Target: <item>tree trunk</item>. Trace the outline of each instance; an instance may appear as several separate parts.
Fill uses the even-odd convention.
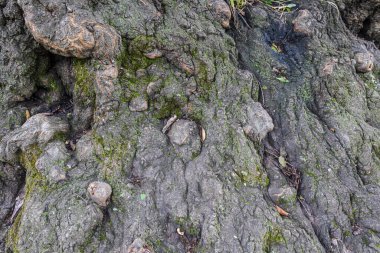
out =
[[[380,252],[380,50],[380,0],[349,0],[249,1],[244,5],[235,0],[234,8],[222,0],[82,0],[0,0],[0,252],[335,252]]]

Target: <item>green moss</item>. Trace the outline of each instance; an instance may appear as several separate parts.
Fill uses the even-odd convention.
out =
[[[365,246],[369,246],[370,242],[370,241],[367,237],[363,236],[362,239],[362,241]]]
[[[20,162],[23,167],[26,168],[27,173],[26,174],[25,198],[25,201],[31,193],[38,190],[42,193],[49,191],[51,188],[49,187],[47,179],[36,169],[35,165],[37,160],[42,154],[42,150],[36,145],[30,148],[25,152],[20,155]]]
[[[305,170],[304,173],[308,176],[312,178],[316,181],[318,181],[318,177],[313,171],[309,170]]]
[[[82,106],[88,106],[89,104],[93,104],[95,101],[95,93],[94,86],[95,78],[95,74],[90,72],[87,67],[86,64],[87,61],[82,59],[74,59],[73,62],[73,68],[76,80],[74,84],[74,98],[79,99]]]
[[[94,240],[95,231],[91,231],[86,237],[85,240],[82,245],[78,246],[78,249],[80,253],[89,252],[95,252],[95,245],[92,244],[92,243]],[[90,249],[91,248],[93,249]]]
[[[178,225],[181,230],[181,231],[185,232],[186,235],[193,237],[198,237],[200,233],[200,229],[192,222],[190,218],[186,217],[176,217],[175,219],[175,223]]]
[[[145,239],[145,241],[149,249],[153,249],[154,252],[171,253],[175,253],[175,251],[174,251],[167,246],[165,244],[162,239],[159,239],[152,236],[147,236]]]
[[[193,48],[191,51],[191,55],[192,61],[195,66],[195,73],[194,77],[196,81],[197,85],[197,90],[199,95],[199,99],[204,102],[210,102],[210,97],[212,94],[212,90],[215,86],[212,79],[214,78],[212,72],[209,68],[213,68],[213,64],[218,60],[222,60],[225,54],[224,53],[203,51],[198,48]],[[209,60],[214,59],[214,61],[212,64]],[[209,61],[208,64],[205,62]]]
[[[20,210],[20,211],[15,219],[15,220],[7,235],[6,242],[7,247],[11,248],[14,253],[18,253],[20,252],[17,247],[17,244],[19,240],[19,238],[18,234],[22,216],[23,210]]]
[[[247,86],[243,86],[240,91],[240,93],[243,98],[247,98],[247,97],[251,98],[252,96],[252,91],[251,87]]]
[[[265,180],[265,187],[268,187],[270,184],[270,180],[268,176],[267,176]]]
[[[131,116],[123,115],[123,116],[128,117],[128,124],[126,124],[124,119],[120,118],[120,121],[115,122],[118,126],[118,130],[112,129],[100,129],[96,132],[93,133],[93,142],[96,148],[96,156],[101,167],[98,178],[107,181],[112,186],[113,194],[112,200],[114,206],[123,213],[125,206],[125,194],[134,194],[134,190],[126,186],[124,179],[128,177],[126,168],[131,168],[136,150],[137,142],[142,130],[142,127],[147,119],[146,114],[140,114]]]
[[[27,173],[27,183],[28,183],[28,179],[33,178],[33,179],[30,186],[43,186],[46,182],[45,178],[44,178],[40,172],[36,169],[35,164],[38,158],[41,156],[42,152],[41,148],[38,147],[38,145],[33,145],[26,151],[21,153],[20,156],[20,162],[22,166],[26,169]],[[28,192],[28,187],[27,189],[28,184],[26,186],[26,195]],[[31,177],[28,177],[28,173]]]
[[[49,57],[45,56],[40,56],[42,57],[38,57],[37,61],[39,62],[36,64],[37,67],[35,75],[36,76],[38,81],[42,80],[40,79],[44,77],[45,77],[49,69],[50,63]]]
[[[189,103],[188,106],[189,118],[199,124],[202,124],[204,118],[203,111],[201,106],[193,106],[193,105]]]
[[[370,229],[369,228],[368,233],[371,235],[376,236],[377,235],[377,231]]]
[[[289,205],[291,206],[295,204],[296,202],[297,197],[297,193],[293,193],[295,194],[288,195],[284,195],[280,197],[279,202],[280,205],[289,206]]]
[[[337,229],[339,228],[339,225],[338,224],[334,219],[331,223],[332,228]]]
[[[160,59],[150,59],[145,57],[144,53],[151,51],[158,47],[159,47],[159,43],[154,37],[150,36],[146,36],[140,35],[142,36],[138,36],[128,43],[125,39],[123,42],[122,49],[120,54],[117,58],[117,62],[118,66],[135,72],[139,69],[144,69]]]
[[[255,186],[268,187],[269,185],[270,181],[267,175],[261,169],[260,165],[256,165],[256,169],[249,169],[249,166],[246,167],[246,169],[238,170],[234,172],[238,175],[238,176],[240,180],[240,185],[238,182],[237,187],[242,186]]]
[[[19,252],[17,246],[19,239],[19,228],[21,224],[22,216],[27,202],[33,192],[37,191],[46,192],[48,188],[48,184],[46,179],[35,167],[35,163],[42,153],[42,151],[36,144],[24,152],[20,154],[20,162],[22,166],[26,169],[26,177],[24,205],[19,212],[13,224],[8,233],[6,242],[7,246],[12,248],[13,252]]]
[[[380,72],[376,72],[374,73],[368,72],[370,73],[363,73],[359,74],[359,75],[364,82],[367,88],[371,90],[376,90],[378,81],[379,75]]]
[[[198,157],[200,153],[198,152],[200,151],[197,151],[193,152],[191,156],[192,160],[193,160],[197,157]]]
[[[67,134],[62,132],[57,132],[53,137],[54,140],[65,142],[67,139]]]
[[[380,145],[373,145],[372,148],[373,146],[373,151],[376,156],[380,159]]]
[[[266,234],[264,235],[263,242],[263,248],[264,252],[268,253],[272,251],[272,249],[273,245],[286,244],[286,241],[282,233],[282,229],[278,227],[273,227],[275,228],[270,227]]]
[[[313,97],[312,92],[310,85],[309,86],[306,82],[299,90],[298,88],[298,95],[303,101],[307,103],[311,101],[312,97]]]
[[[253,63],[253,68],[257,71],[260,76],[266,79],[272,79],[273,75],[271,65],[270,67],[270,63],[267,62],[267,59],[271,59],[272,58],[268,55],[265,54],[267,54],[267,50],[264,48],[262,48],[256,55],[260,57]]]
[[[244,185],[248,184],[250,185],[253,180],[255,176],[248,170],[241,170],[243,171],[238,171],[236,172],[239,177],[241,181]]]
[[[213,83],[208,80],[208,72],[206,63],[200,62],[198,72],[196,76],[197,85],[198,85],[199,98],[205,102],[209,102],[210,100],[210,96],[212,91],[213,85],[214,87]]]
[[[162,240],[158,239],[154,239],[149,237],[145,239],[145,241],[148,247],[153,249],[155,251],[161,250],[162,246],[163,248],[163,244]]]
[[[264,187],[268,187],[270,182],[269,178],[266,173],[264,173],[259,165],[256,165],[256,169],[255,178],[254,177],[255,182],[259,184],[259,185]]]
[[[104,228],[100,230],[99,235],[99,241],[103,242],[107,241],[107,234],[105,229]]]
[[[351,232],[347,230],[343,232],[344,237],[349,237],[351,234]]]
[[[49,90],[54,91],[56,91],[60,89],[60,87],[57,82],[53,77],[49,77],[48,82],[49,86]]]
[[[99,135],[94,134],[94,142],[98,145],[99,151],[97,154],[99,157],[99,162],[101,162],[108,171],[103,171],[103,175],[101,175],[104,179],[111,180],[115,179],[112,176],[114,172],[118,171],[122,171],[123,166],[128,160],[126,155],[130,153],[137,140],[123,136],[114,136],[110,135],[105,138]]]
[[[181,117],[182,113],[181,108],[182,107],[180,103],[176,100],[173,98],[167,98],[163,100],[161,100],[161,105],[158,106],[158,111],[155,112],[153,116],[158,119],[162,119],[170,117],[174,115],[177,115],[177,117]],[[156,101],[155,103],[160,103]]]
[[[210,102],[210,94],[213,84],[209,82],[201,81],[198,85],[198,90],[200,93],[200,94],[199,98],[205,102]]]
[[[348,218],[349,218],[351,223],[355,223],[356,222],[356,218],[354,217],[357,217],[357,209],[353,208],[351,212],[351,213],[348,214]]]
[[[150,36],[139,36],[131,41],[123,40],[123,44],[121,52],[117,59],[117,64],[121,69],[119,75],[119,85],[126,88],[124,93],[121,98],[120,98],[122,102],[127,103],[131,101],[135,97],[143,96],[148,99],[146,92],[146,88],[149,83],[156,80],[158,78],[153,76],[148,75],[140,77],[136,77],[136,71],[141,69],[145,69],[154,63],[158,65],[162,65],[164,63],[164,59],[160,58],[155,59],[151,59],[147,58],[144,54],[151,51],[159,46],[159,44],[155,38]]]
[[[12,112],[14,113],[9,113],[7,118],[5,119],[7,123],[7,127],[10,129],[13,129],[20,126],[22,123],[26,121],[25,113],[19,112]]]

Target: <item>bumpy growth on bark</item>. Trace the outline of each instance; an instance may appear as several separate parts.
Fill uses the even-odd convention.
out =
[[[104,0],[100,1],[48,0],[0,0],[0,252],[304,252],[380,252],[380,100],[379,1],[339,0],[333,1],[311,0],[291,1],[297,5],[286,13],[260,2],[248,2],[243,10],[231,10],[223,0]]]

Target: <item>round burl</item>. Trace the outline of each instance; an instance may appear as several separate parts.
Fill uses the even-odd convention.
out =
[[[355,67],[357,71],[357,72],[366,73],[372,71],[374,65],[373,61],[374,59],[372,54],[368,52],[360,52],[355,54],[355,60],[356,62]]]
[[[229,28],[230,25],[229,24],[232,17],[231,11],[229,5],[225,2],[221,0],[209,0],[208,4],[216,20],[221,24],[223,28]]]
[[[90,183],[87,190],[92,200],[102,207],[106,207],[109,203],[112,192],[112,188],[111,187],[108,183],[96,181],[91,183]]]

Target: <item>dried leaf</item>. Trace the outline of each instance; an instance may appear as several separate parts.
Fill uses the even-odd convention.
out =
[[[152,51],[144,54],[146,57],[150,59],[154,59],[162,57],[163,53],[157,49],[155,49]]]
[[[175,115],[169,119],[166,124],[162,130],[162,134],[163,133],[165,134],[169,129],[172,125],[173,124],[174,124],[177,119],[177,116]]]
[[[282,50],[279,46],[274,43],[272,43],[271,48],[272,50],[278,53],[281,53],[282,51]]]
[[[278,159],[279,163],[283,169],[284,168],[287,166],[287,163],[284,157],[282,156],[281,155]]]
[[[206,132],[204,128],[201,128],[201,141],[204,142],[206,138]]]
[[[13,212],[11,217],[10,220],[13,223],[17,215],[22,207],[24,203],[25,193],[25,187],[23,187],[20,191],[18,195],[15,200],[15,203]]]
[[[31,117],[29,109],[28,111],[27,109],[25,113],[26,119],[27,120]]]
[[[286,77],[282,76],[281,77],[277,77],[276,79],[281,82],[284,83],[289,83],[289,81]]]
[[[275,207],[278,213],[282,216],[288,217],[289,215],[290,214],[278,206],[276,205]]]
[[[177,233],[182,236],[184,236],[184,232],[180,230],[182,229],[178,228],[177,229]]]

